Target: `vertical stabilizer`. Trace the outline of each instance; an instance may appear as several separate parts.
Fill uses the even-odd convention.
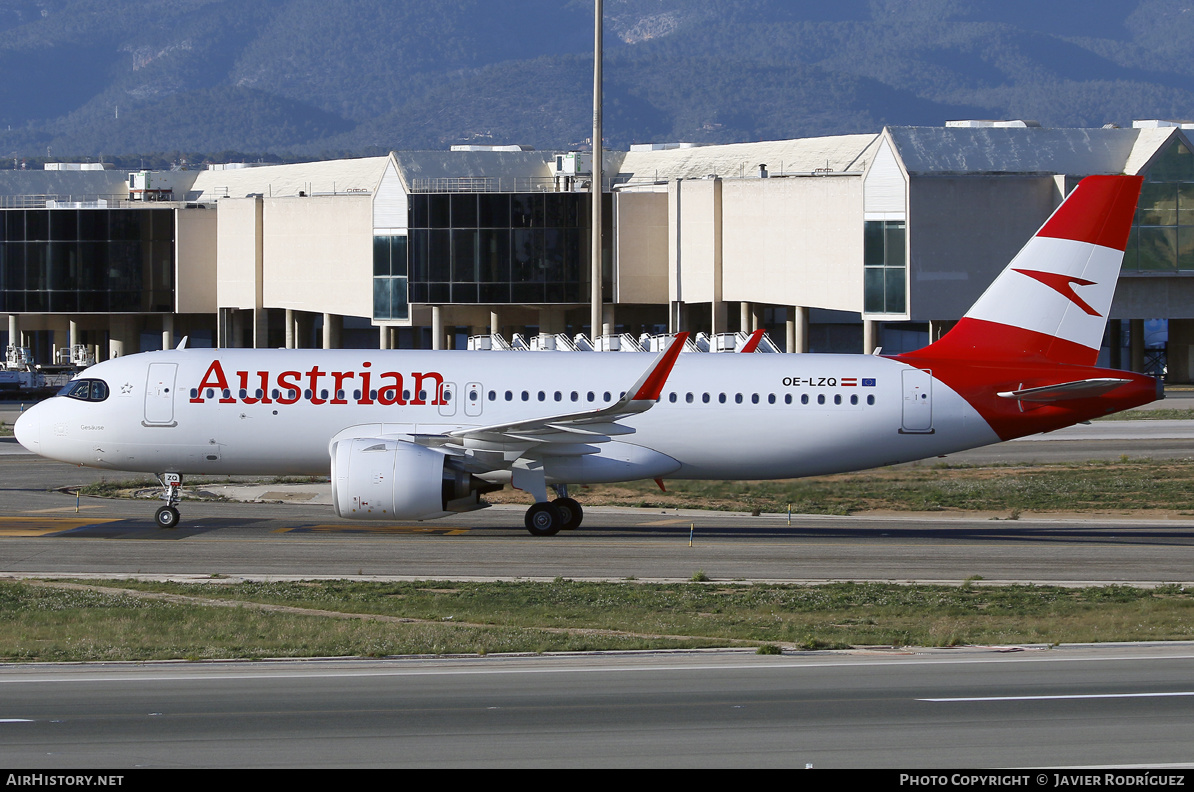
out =
[[[908,356],[924,359],[973,359],[1094,365],[1100,348],[1143,178],[1139,176],[1093,176],[1085,177],[951,331],[935,343]]]

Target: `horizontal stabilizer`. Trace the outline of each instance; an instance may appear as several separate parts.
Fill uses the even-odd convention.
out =
[[[1065,383],[998,393],[999,397],[1021,401],[1047,403],[1098,397],[1132,380],[1117,378],[1094,378]]]

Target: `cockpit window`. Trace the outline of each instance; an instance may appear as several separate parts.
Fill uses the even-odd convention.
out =
[[[105,382],[97,379],[79,379],[70,382],[57,394],[84,401],[99,402],[108,398],[109,390]]]

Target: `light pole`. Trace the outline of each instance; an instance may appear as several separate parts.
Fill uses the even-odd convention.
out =
[[[591,335],[595,348],[602,331],[603,302],[602,287],[602,192],[603,170],[602,126],[602,58],[603,18],[603,0],[595,0],[594,68],[591,201],[592,205],[591,220],[592,225],[591,238]]]

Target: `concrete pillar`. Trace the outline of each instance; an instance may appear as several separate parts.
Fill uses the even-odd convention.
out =
[[[728,306],[724,301],[716,300],[712,303],[711,310],[711,326],[710,335],[714,336],[728,331]]]
[[[540,334],[549,334],[554,332],[553,309],[546,307],[538,309],[538,329]],[[598,331],[595,335],[601,335]]]
[[[752,305],[748,302],[740,302],[740,318],[738,327],[739,331],[746,332],[750,332],[750,327],[752,311]]]
[[[322,349],[336,349],[342,347],[342,336],[343,318],[341,315],[329,313],[323,313]]]
[[[1145,342],[1144,319],[1130,319],[1129,324],[1130,363],[1129,370],[1136,372],[1142,372],[1144,365]]]
[[[615,306],[612,304],[605,304],[602,309],[602,334],[609,335],[614,333],[616,328],[615,311]]]
[[[752,304],[750,330],[753,332],[765,327],[764,306],[757,303]]]
[[[684,330],[684,303],[681,301],[670,301],[669,306],[668,330],[670,334],[675,334]]]
[[[303,348],[310,338],[312,329],[312,315],[298,310],[295,314],[295,348]]]
[[[291,309],[285,309],[285,346],[288,350],[296,348],[296,319],[295,312]]]
[[[542,334],[555,334],[565,332],[567,324],[565,310],[559,307],[545,307],[538,310],[539,322],[539,332]]]
[[[866,319],[863,322],[863,354],[872,354],[879,342],[880,326],[879,321]]]
[[[244,347],[245,325],[245,312],[239,309],[229,309],[231,316],[231,325],[229,347],[240,348]]]
[[[68,341],[72,354],[75,346],[80,343],[79,341],[78,322],[74,319],[70,319],[68,322]]]
[[[432,350],[439,350],[444,349],[445,334],[445,330],[443,322],[442,307],[435,304],[432,308]]]
[[[17,314],[8,314],[8,344],[12,346],[20,346],[21,339],[20,334],[18,316]]]
[[[1115,369],[1122,369],[1122,321],[1118,319],[1111,319],[1109,322],[1109,330],[1108,334],[1109,346],[1109,367]]]
[[[1167,363],[1168,369],[1167,380],[1172,383],[1185,383],[1194,382],[1194,320],[1188,319],[1170,319],[1168,325]]]
[[[802,306],[791,306],[789,310],[788,319],[786,324],[787,342],[786,350],[790,353],[807,353],[809,349],[809,308]]]
[[[163,314],[161,322],[162,326],[161,334],[162,336],[162,346],[163,350],[173,349],[175,345],[174,340],[174,316],[170,314]],[[72,350],[75,342],[74,338],[76,334],[74,324],[72,320],[70,333],[72,340],[71,342]]]
[[[490,311],[489,332],[492,335],[501,335],[501,322],[499,313],[496,311]]]
[[[386,350],[391,348],[391,340],[388,326],[383,325],[378,327],[379,337],[379,349]]]
[[[268,328],[269,324],[268,319],[268,310],[264,308],[255,308],[253,311],[253,338],[252,342],[253,348],[259,349],[268,347]]]
[[[131,336],[131,318],[126,315],[111,315],[109,321],[109,360],[136,352]]]
[[[61,348],[69,348],[69,327],[59,327],[52,328],[50,332],[51,340],[51,348],[49,364],[58,364],[58,350]]]

